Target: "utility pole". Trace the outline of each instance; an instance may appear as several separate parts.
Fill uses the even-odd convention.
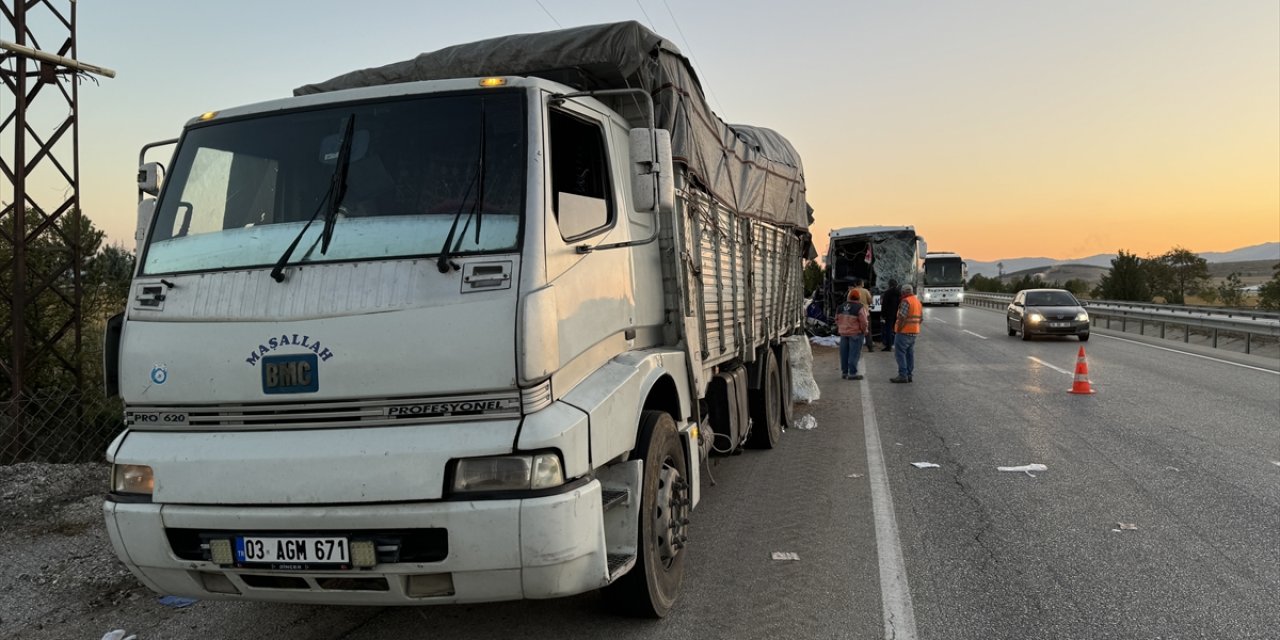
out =
[[[12,141],[12,150],[0,148],[0,199],[0,273],[8,276],[8,287],[0,287],[0,341],[8,334],[9,358],[0,358],[0,374],[7,379],[11,399],[16,401],[29,386],[36,367],[47,362],[68,372],[78,391],[83,382],[80,366],[82,273],[84,263],[79,183],[78,128],[78,83],[87,73],[114,78],[114,71],[76,60],[76,0],[0,0],[0,27],[9,27],[0,33],[13,34],[15,42],[0,41],[0,140]],[[50,33],[40,35],[55,41],[54,49],[43,49],[32,27],[35,23]],[[51,245],[68,249],[38,256],[33,253]]]

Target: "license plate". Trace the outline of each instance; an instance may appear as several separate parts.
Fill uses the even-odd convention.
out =
[[[1071,326],[1071,324],[1067,322],[1056,322],[1052,323],[1048,323],[1051,328],[1066,328]]]
[[[336,537],[255,537],[243,536],[235,538],[235,557],[238,564],[247,565],[267,565],[277,569],[306,569],[316,565],[349,565],[349,542],[346,538]]]

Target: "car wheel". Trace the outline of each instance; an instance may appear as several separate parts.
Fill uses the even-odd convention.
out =
[[[1077,335],[1080,342],[1084,342],[1088,341],[1090,334],[1088,333],[1082,333]]]
[[[1020,325],[1021,338],[1025,341],[1032,339],[1027,329],[1025,319]]]
[[[1007,319],[1006,324],[1007,334],[1011,337],[1017,335],[1017,331]]]

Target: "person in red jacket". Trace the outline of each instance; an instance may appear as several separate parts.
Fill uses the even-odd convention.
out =
[[[851,288],[848,295],[848,300],[837,309],[836,318],[837,329],[840,336],[840,361],[843,379],[860,380],[865,377],[858,373],[858,365],[861,351],[864,341],[868,341],[870,336],[869,309],[861,302],[857,289]]]

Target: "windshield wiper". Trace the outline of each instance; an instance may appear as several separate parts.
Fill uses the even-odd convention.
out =
[[[478,193],[469,215],[467,225],[470,226],[471,218],[475,217],[475,244],[479,246],[481,225],[483,212],[485,187],[486,135],[487,125],[486,115],[483,101],[481,101],[481,115],[477,173],[473,177],[463,198],[463,202],[453,220],[449,232],[441,249],[437,264],[438,269],[442,274],[458,268],[457,264],[452,262],[451,255],[456,248],[453,241],[467,198],[470,194],[471,189],[478,181]],[[458,240],[458,246],[466,234],[465,226],[462,235]]]
[[[326,211],[321,237],[321,253],[326,254],[331,240],[336,221],[336,216],[347,189],[347,181],[354,128],[355,114],[347,117],[333,173],[327,190],[313,214],[273,267],[270,276],[277,282],[283,282],[284,278],[283,272],[297,246],[309,227],[319,215],[322,210]],[[324,206],[327,201],[329,204],[328,209]]]

